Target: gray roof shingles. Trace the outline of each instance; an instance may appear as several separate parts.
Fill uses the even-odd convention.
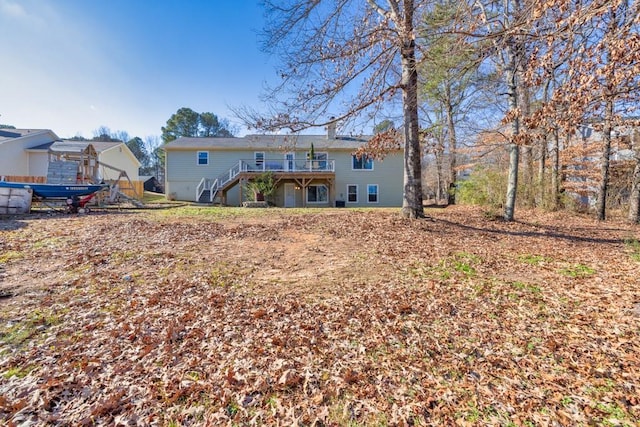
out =
[[[248,135],[240,138],[223,138],[181,137],[162,146],[166,150],[192,150],[196,149],[217,150],[277,150],[281,149],[296,150],[308,150],[313,142],[314,150],[325,150],[329,149],[336,150],[354,150],[366,143],[372,137],[368,136],[351,137],[341,136],[329,140],[326,135]]]

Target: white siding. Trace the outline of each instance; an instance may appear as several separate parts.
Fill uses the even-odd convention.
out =
[[[41,176],[46,177],[48,172],[49,157],[47,152],[36,152],[29,152],[29,167],[28,176]]]
[[[29,158],[32,153],[26,152],[27,149],[43,144],[48,143],[57,138],[53,133],[46,131],[32,134],[17,138],[6,139],[0,142],[0,176],[4,175],[27,176],[46,176],[46,168],[43,174],[39,169],[32,172]]]
[[[21,176],[29,176],[29,168],[28,155],[20,141],[4,141],[0,146],[0,176],[10,175]]]

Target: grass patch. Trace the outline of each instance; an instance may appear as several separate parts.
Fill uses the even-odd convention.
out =
[[[207,278],[207,283],[212,286],[217,287],[225,287],[233,284],[235,279],[238,276],[234,272],[232,268],[225,263],[220,263],[214,266],[211,266],[210,271]]]
[[[59,324],[61,321],[60,315],[51,312],[47,313],[35,309],[25,320],[6,326],[0,327],[0,345],[15,348],[21,348],[32,339],[51,326]]]
[[[157,193],[146,191],[144,191],[142,200],[141,201],[146,204],[163,203],[176,203],[171,201],[167,199],[165,194],[161,193]]]
[[[475,277],[478,274],[474,265],[481,264],[482,260],[476,255],[464,252],[459,252],[448,258],[440,260],[436,266],[429,266],[422,262],[417,262],[410,266],[408,271],[413,277],[428,278],[435,278],[441,280],[447,280],[455,276],[460,277],[461,275],[467,278]]]
[[[181,206],[170,209],[153,211],[153,215],[163,218],[182,218],[195,217],[202,219],[222,220],[240,218],[276,218],[280,216],[305,215],[312,215],[325,214],[333,212],[356,212],[379,211],[384,210],[390,212],[395,212],[390,208],[281,208],[277,207],[261,208],[254,208],[215,206],[188,205],[186,206]]]
[[[156,211],[154,215],[165,218],[196,217],[202,219],[221,220],[239,218],[259,218],[277,215],[283,209],[279,208],[254,208],[230,207],[208,206],[193,206],[182,206],[171,209]],[[303,209],[287,209],[287,214],[295,214]],[[321,209],[305,209],[306,213],[321,212]]]
[[[112,260],[117,264],[124,263],[131,260],[136,259],[140,254],[139,252],[131,250],[125,250],[121,251],[113,252],[111,255]]]
[[[25,377],[36,368],[34,365],[28,365],[26,366],[18,366],[9,368],[8,370],[2,373],[2,378],[9,379],[13,377],[19,378],[23,378]]]
[[[553,260],[550,258],[538,255],[526,254],[518,257],[518,261],[519,261],[526,264],[533,265],[539,265],[547,262],[551,262]]]
[[[468,278],[476,276],[476,270],[472,264],[481,264],[481,259],[476,255],[464,252],[460,252],[455,254],[452,261],[452,265],[454,270],[463,274]]]
[[[625,247],[630,253],[630,258],[636,262],[640,262],[640,242],[638,239],[632,238],[628,238],[624,240]]]
[[[33,249],[50,248],[54,248],[58,246],[61,242],[63,240],[59,237],[47,237],[49,238],[44,238],[35,242],[32,247]]]
[[[0,254],[0,264],[6,263],[12,261],[17,260],[24,257],[24,253],[19,251],[14,251],[10,250]]]
[[[568,277],[575,278],[587,277],[592,275],[596,272],[595,269],[583,264],[575,264],[575,265],[562,269],[558,272],[561,274]]]
[[[517,281],[510,284],[516,289],[522,291],[530,292],[536,294],[537,294],[541,293],[541,289],[538,285],[532,284],[527,283],[519,281]]]

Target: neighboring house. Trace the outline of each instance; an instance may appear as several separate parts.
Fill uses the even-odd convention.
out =
[[[371,137],[343,137],[335,135],[335,129],[329,129],[329,135],[251,135],[239,138],[181,138],[165,144],[165,193],[171,199],[207,203],[218,201],[227,205],[237,206],[251,198],[245,191],[246,183],[268,171],[272,172],[277,184],[277,190],[270,201],[278,207],[323,207],[336,206],[359,207],[401,207],[403,197],[403,157],[400,151],[389,155],[382,161],[354,157],[353,152]]]
[[[67,140],[62,140],[54,143],[49,149],[50,153],[88,149],[89,144],[96,152],[98,162],[98,178],[105,181],[118,179],[121,171],[125,171],[131,181],[139,181],[138,171],[141,164],[130,149],[122,142],[83,141]]]
[[[55,133],[50,130],[16,129],[0,129],[0,176],[27,177],[46,177],[48,173],[49,161],[84,152],[91,153],[96,156],[99,163],[97,169],[98,178],[106,180],[117,179],[120,174],[119,170],[124,170],[132,181],[138,180],[138,169],[140,164],[129,148],[122,142],[79,141],[71,140],[61,140]]]
[[[573,140],[568,142],[563,149],[563,190],[584,206],[596,206],[601,177],[602,155],[604,136],[604,132],[590,125],[578,126],[578,131]],[[608,190],[609,196],[616,194],[618,199],[626,202],[629,196],[633,179],[633,171],[640,158],[640,128],[632,125],[617,126],[613,129],[609,161],[609,171]]]
[[[50,130],[38,129],[0,129],[0,176],[46,176],[47,166],[48,161],[46,156],[31,155],[30,149],[34,147],[53,142],[60,139],[55,133]]]

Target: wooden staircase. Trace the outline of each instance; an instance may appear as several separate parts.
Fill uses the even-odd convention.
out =
[[[212,203],[218,195],[219,193],[223,192],[239,182],[240,178],[240,174],[244,169],[244,163],[241,159],[237,164],[232,167],[226,172],[214,179],[210,179],[205,177],[202,178],[196,189],[196,200],[200,203]]]

